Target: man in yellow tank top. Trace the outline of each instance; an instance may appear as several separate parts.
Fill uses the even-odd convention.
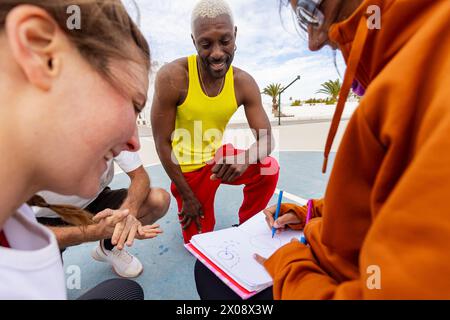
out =
[[[235,41],[237,32],[229,6],[222,0],[200,0],[194,9],[192,16],[192,39],[198,54],[176,60],[164,66],[157,75],[152,112],[152,129],[159,157],[172,182],[171,190],[177,201],[180,221],[183,227],[184,242],[188,242],[192,236],[200,232],[208,232],[214,230],[214,196],[220,184],[244,185],[244,200],[239,211],[239,222],[242,223],[266,207],[274,192],[278,179],[279,169],[277,161],[269,156],[273,149],[273,140],[270,123],[262,105],[260,90],[254,79],[245,71],[231,67],[236,49]],[[222,146],[222,136],[231,117],[240,106],[244,106],[249,126],[253,131],[257,141],[247,150],[236,150],[231,144]]]

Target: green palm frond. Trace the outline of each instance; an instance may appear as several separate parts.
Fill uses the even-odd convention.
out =
[[[330,80],[326,82],[321,85],[322,89],[318,90],[317,93],[324,94],[330,97],[332,98],[330,99],[336,100],[338,99],[341,88],[341,83],[339,79],[338,79],[334,81]]]
[[[262,94],[264,94],[270,96],[272,99],[272,112],[275,114],[277,112],[278,106],[278,97],[283,88],[281,84],[277,83],[275,84],[271,84],[267,86],[267,87],[263,89]]]
[[[282,85],[278,83],[276,84],[271,84],[264,88],[262,93],[271,97],[274,98],[278,97],[278,96],[282,89]]]

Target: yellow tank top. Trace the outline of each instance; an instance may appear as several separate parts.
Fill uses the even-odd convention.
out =
[[[176,117],[175,131],[172,137],[172,148],[183,173],[191,172],[199,169],[205,166],[208,161],[212,160],[216,152],[221,146],[224,131],[231,117],[236,111],[238,107],[235,96],[233,70],[232,66],[227,72],[223,89],[219,95],[215,97],[208,97],[203,91],[200,83],[197,66],[197,55],[188,56],[189,80],[188,94],[182,105],[178,106]]]

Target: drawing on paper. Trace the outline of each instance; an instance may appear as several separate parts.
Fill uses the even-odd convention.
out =
[[[218,248],[216,255],[218,259],[228,267],[231,269],[235,267],[240,261],[240,257],[238,251],[236,250],[240,245],[240,243],[236,241],[231,240],[229,241],[225,241],[219,246],[212,246]]]

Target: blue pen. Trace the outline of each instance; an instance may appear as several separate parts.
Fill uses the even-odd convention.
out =
[[[280,209],[283,195],[283,191],[280,191],[278,199],[278,201],[275,215],[274,220],[275,222],[278,218]],[[276,230],[276,228],[274,227],[272,227],[272,238],[274,237]]]

